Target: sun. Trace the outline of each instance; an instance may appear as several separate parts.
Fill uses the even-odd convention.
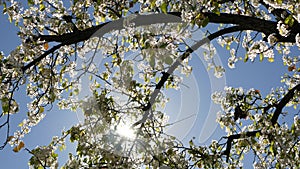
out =
[[[134,139],[136,138],[136,134],[134,130],[132,129],[130,125],[126,124],[119,124],[117,127],[116,132],[120,135],[129,139]]]

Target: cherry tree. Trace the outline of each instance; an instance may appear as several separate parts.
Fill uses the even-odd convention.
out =
[[[29,164],[32,168],[58,168],[58,151],[64,149],[66,139],[77,142],[76,154],[71,154],[62,168],[211,168],[234,168],[243,166],[243,156],[248,153],[253,153],[253,167],[258,168],[300,168],[300,124],[299,115],[300,77],[299,56],[293,54],[300,48],[300,3],[296,1],[272,0],[205,0],[201,1],[191,0],[184,1],[168,0],[135,0],[129,1],[75,0],[71,1],[45,0],[30,0],[23,2],[2,0],[1,5],[9,20],[19,28],[18,35],[22,42],[8,56],[0,52],[1,102],[2,108],[0,129],[7,134],[2,140],[1,150],[8,145],[13,146],[13,152],[19,152],[22,148],[32,155]],[[209,68],[217,78],[222,77],[225,69],[215,61],[214,55],[216,50],[210,41],[215,41],[228,50],[228,66],[233,69],[236,62],[259,62],[265,59],[270,62],[274,62],[274,57],[281,57],[290,73],[282,75],[282,87],[277,87],[264,97],[258,89],[249,89],[225,87],[223,91],[215,91],[210,98],[222,108],[216,120],[227,133],[219,140],[212,140],[210,146],[197,145],[192,138],[188,145],[184,144],[177,138],[167,133],[168,117],[163,109],[169,98],[163,91],[171,88],[178,89],[184,75],[189,75],[192,71],[189,61],[192,54],[201,47],[205,48],[204,56]],[[74,111],[82,110],[84,117],[84,121],[53,137],[49,144],[30,149],[22,139],[45,117],[45,109],[53,106]],[[19,102],[15,96],[21,86],[26,86],[26,93],[32,99],[27,105],[28,110],[19,110]],[[19,124],[20,130],[10,131],[11,116],[26,112],[28,117]],[[192,30],[204,30],[212,24],[219,29],[214,32],[207,31],[201,40],[193,40]],[[294,117],[293,122],[289,123],[278,119],[286,113]],[[83,86],[82,79],[88,78],[88,86]],[[130,126],[125,137],[123,129],[129,124]],[[89,88],[89,94],[83,94],[83,88]]]

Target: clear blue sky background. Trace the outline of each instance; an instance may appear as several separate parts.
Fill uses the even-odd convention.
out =
[[[275,63],[268,63],[267,61],[251,63],[238,62],[235,69],[229,69],[227,66],[227,61],[229,54],[229,52],[223,49],[218,45],[214,43],[217,48],[217,51],[222,60],[223,64],[226,69],[226,80],[228,86],[239,87],[241,86],[247,89],[252,88],[259,89],[262,93],[264,95],[270,91],[272,87],[282,86],[280,77],[287,71],[287,67],[284,67],[282,63],[281,56],[275,55]],[[54,107],[51,111],[46,113],[47,114],[45,118],[37,127],[33,127],[31,132],[26,136],[24,140],[27,148],[32,149],[39,145],[46,145],[50,143],[52,136],[61,134],[61,129],[69,129],[71,125],[78,122],[75,112],[61,111]],[[191,132],[187,134],[186,141],[194,136],[198,137],[200,133],[204,120],[207,115],[208,107],[210,100],[209,85],[206,69],[199,60],[194,60],[193,64],[193,74],[197,80],[198,87],[187,89],[190,90],[198,90],[200,94],[199,112],[196,112],[197,116],[197,123],[192,126]],[[20,42],[16,34],[18,30],[14,25],[9,23],[6,16],[0,15],[0,34],[1,38],[0,43],[0,50],[4,52],[7,56]],[[4,150],[0,151],[0,168],[8,168],[13,169],[28,168],[27,164],[30,157],[31,157],[26,151],[22,150],[18,153],[14,153],[11,147],[7,146]],[[18,91],[17,99],[21,105],[20,113],[11,117],[11,133],[18,128],[15,127],[23,120],[27,111],[26,106],[29,99],[25,97],[26,92],[24,86]],[[67,145],[67,148],[64,152],[65,158],[69,152],[74,152],[74,146]],[[171,99],[170,105],[166,109],[172,110],[173,106],[179,103],[177,99]],[[219,129],[209,140],[214,139],[219,139],[221,133]],[[171,97],[176,98],[180,92],[173,91],[169,93]],[[0,131],[0,137],[3,138],[3,133]],[[64,157],[60,162],[65,161]],[[182,123],[178,123],[178,125],[182,125]],[[192,95],[190,99],[193,99]]]

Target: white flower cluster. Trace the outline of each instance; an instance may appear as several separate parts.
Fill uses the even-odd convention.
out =
[[[228,60],[228,64],[229,68],[233,69],[234,67],[235,69],[235,64],[238,60],[238,58],[236,56],[236,52],[234,48],[230,49],[230,54],[231,56]]]
[[[275,44],[278,40],[275,35],[276,34],[270,34],[268,37],[268,43],[272,46],[276,45]]]
[[[263,58],[267,58],[271,59],[274,58],[274,54],[273,50],[268,47],[264,41],[260,40],[261,41],[257,41],[252,44],[249,49],[247,53],[250,60],[253,61],[254,61],[254,60],[259,53],[260,55],[260,60],[261,62]]]
[[[205,61],[208,62],[207,69],[208,70],[213,69],[214,73],[214,76],[218,78],[220,78],[224,76],[225,70],[223,66],[222,68],[222,66],[215,63],[215,58],[214,58],[216,54],[216,49],[213,45],[209,44],[203,46],[204,51],[203,53]]]
[[[283,21],[280,20],[277,24],[277,28],[278,30],[280,35],[286,37],[290,34],[290,30],[287,29],[289,28],[288,25],[284,24]]]
[[[262,4],[258,1],[260,0],[251,0],[251,4],[256,8],[260,8],[258,7]]]

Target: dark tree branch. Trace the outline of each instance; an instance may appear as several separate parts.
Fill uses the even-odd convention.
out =
[[[245,16],[241,15],[233,14],[222,13],[219,15],[212,13],[204,13],[204,15],[208,17],[209,21],[209,23],[230,24],[234,24],[240,26],[241,26],[246,30],[251,30],[264,33],[267,35],[274,33],[278,34],[277,25],[278,24],[274,21],[270,21],[257,18],[249,16]],[[41,35],[39,36],[40,40],[44,40],[48,42],[62,42],[66,44],[67,45],[77,43],[88,39],[89,38],[99,29],[110,22],[108,22],[103,24],[86,29],[78,32],[68,33],[61,35]],[[297,34],[293,34],[294,36],[290,35],[287,37],[279,37],[279,39],[283,42],[295,42],[295,36]],[[181,17],[181,13],[179,12],[171,12],[168,14],[176,15],[174,16]],[[300,32],[300,25],[298,25],[298,27],[295,32]]]
[[[66,33],[61,35],[40,35],[37,37],[35,37],[41,40],[41,41],[54,42],[59,42],[64,44],[65,45],[69,45],[84,41],[89,39],[94,33],[107,24],[111,22],[107,22],[100,25],[91,27],[84,30],[80,30],[77,32]]]
[[[204,15],[208,17],[209,23],[230,24],[234,24],[243,28],[242,30],[251,30],[264,33],[264,34],[269,35],[275,32],[277,39],[278,37],[278,42],[295,42],[295,38],[296,34],[300,32],[300,24],[296,22],[288,37],[283,37],[279,35],[277,28],[277,23],[274,21],[270,21],[248,16],[239,15],[222,13],[219,15],[212,13],[204,13]],[[110,22],[107,22],[100,25],[91,27],[84,30],[68,33],[61,35],[39,35],[33,39],[39,39],[43,41],[50,42],[60,42],[61,46],[75,44],[84,41],[88,39],[98,30]],[[182,17],[180,12],[172,12],[168,13],[178,17]],[[30,63],[22,69],[25,70],[32,66],[37,62],[33,61],[35,63]],[[46,51],[42,56],[38,57],[43,59],[45,54],[49,54],[53,52]]]
[[[286,105],[294,96],[296,91],[300,92],[300,84],[297,85],[290,90],[288,92],[281,100],[278,104],[275,105],[276,109],[272,117],[271,122],[273,126],[276,124],[280,114],[282,113],[282,110]]]
[[[50,54],[54,52],[62,46],[64,45],[62,44],[58,44],[60,45],[57,45],[48,50],[44,53],[38,57],[36,58],[25,66],[23,68],[22,66],[22,71],[24,72],[28,69],[34,65],[38,64],[40,61]]]
[[[150,114],[150,110],[157,96],[164,84],[168,79],[169,77],[174,71],[181,63],[183,60],[190,56],[190,54],[200,47],[201,46],[218,37],[226,34],[244,30],[243,29],[243,28],[239,26],[232,26],[234,27],[225,28],[216,32],[212,34],[211,34],[197,43],[197,46],[193,46],[188,48],[171,66],[168,70],[167,72],[163,73],[163,75],[160,80],[157,84],[154,91],[153,91],[147,104],[142,110],[146,112],[144,114],[142,118],[142,119],[132,125],[132,127],[134,127],[140,124],[142,124],[146,121]]]
[[[248,138],[256,135],[256,134],[261,132],[261,130],[257,130],[253,131],[250,131],[243,134],[240,133],[238,134],[231,135],[227,137],[226,148],[224,152],[221,154],[224,155],[226,156],[226,162],[228,162],[230,154],[230,151],[232,146],[232,142],[237,139],[246,138]]]
[[[37,160],[41,166],[45,169],[48,167],[44,164],[42,162],[32,151],[27,148],[24,149],[28,152],[28,153],[33,155]],[[46,162],[45,161],[45,163],[46,163]]]
[[[263,33],[267,35],[269,35],[275,33],[277,38],[278,38],[278,42],[290,42],[294,43],[295,41],[295,37],[297,33],[300,33],[300,24],[296,22],[292,28],[291,29],[291,33],[286,37],[280,36],[278,31],[277,28],[277,22],[275,21],[266,20],[257,18],[256,17],[248,16],[233,14],[222,13],[218,15],[218,14],[207,12],[209,13],[202,13],[209,18],[209,23],[226,24],[234,24],[240,26],[244,28],[244,30],[251,30]],[[169,14],[172,14],[179,17],[181,16],[181,12],[173,12]]]

